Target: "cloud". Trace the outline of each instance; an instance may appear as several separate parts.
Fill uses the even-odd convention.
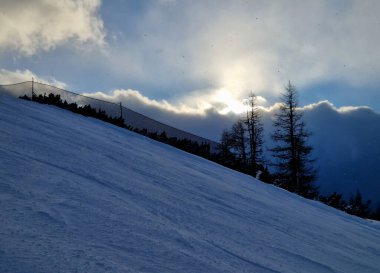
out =
[[[241,101],[251,90],[273,102],[288,80],[293,80],[302,91],[317,84],[336,81],[352,87],[364,86],[379,83],[380,63],[380,54],[376,46],[380,41],[380,31],[378,13],[380,2],[375,0],[361,1],[348,1],[343,4],[338,1],[290,1],[178,1],[166,6],[158,3],[145,6],[134,31],[126,35],[115,48],[115,54],[111,58],[112,69],[130,82],[137,82],[149,87],[151,93],[160,93],[168,99],[184,98],[184,94],[194,98],[202,91],[204,96],[213,95],[221,89],[228,90],[232,98]],[[319,91],[328,95],[329,89]]]
[[[162,1],[127,3],[107,1],[100,8],[100,1],[60,1],[46,2],[39,0],[30,5],[28,1],[8,1],[2,1],[2,12],[0,16],[0,50],[7,49],[34,55],[30,58],[21,58],[15,61],[4,52],[0,58],[8,61],[8,68],[23,62],[22,66],[34,71],[51,69],[68,81],[72,77],[78,89],[84,89],[124,87],[140,90],[156,99],[164,98],[175,105],[185,104],[194,108],[206,108],[218,105],[224,113],[231,111],[239,112],[241,100],[252,91],[266,99],[265,106],[272,105],[288,80],[294,82],[307,102],[326,98],[337,103],[342,93],[351,105],[356,101],[360,104],[371,102],[370,96],[377,99],[373,86],[379,85],[380,54],[375,45],[380,42],[380,31],[377,13],[380,3],[374,0],[362,1],[349,1],[342,4],[338,1],[234,1]],[[101,53],[97,50],[88,54],[73,54],[69,52],[57,51],[46,56],[35,54],[62,45],[82,45],[107,43]],[[330,88],[332,84],[347,87],[347,91],[335,92]],[[105,36],[103,20],[109,35]]]
[[[318,158],[317,163],[319,166],[319,180],[321,185],[321,189],[325,192],[340,191],[348,195],[354,192],[358,189],[363,193],[365,197],[380,203],[380,176],[377,170],[380,162],[380,114],[375,112],[367,107],[345,107],[337,108],[329,102],[325,101],[314,105],[314,107],[305,107],[305,118],[309,129],[314,133],[310,140],[315,149],[315,154]]]
[[[36,81],[41,83],[48,84],[61,88],[67,88],[67,84],[63,82],[59,81],[53,77],[41,77],[29,70],[19,70],[11,71],[4,69],[0,69],[0,84],[2,85],[13,84],[21,82],[30,81],[32,80],[32,78]]]
[[[51,1],[39,0],[35,1],[21,0],[16,1],[10,0],[4,0],[1,2],[0,23],[0,50],[4,50],[17,51],[25,55],[31,55],[41,50],[47,51],[65,43],[71,43],[75,45],[80,45],[86,43],[90,43],[103,46],[104,42],[105,33],[102,21],[97,13],[100,6],[100,0],[81,0]]]
[[[353,113],[357,114],[363,112],[367,112],[373,114],[377,114],[370,107],[366,106],[347,106],[337,107],[332,103],[327,100],[323,100],[325,101],[318,101],[320,102],[310,104],[299,108],[300,110],[307,111],[311,111],[316,108],[327,108],[339,113],[342,114],[352,115]]]
[[[241,113],[245,111],[246,107],[243,101],[238,101],[232,97],[228,90],[222,89],[213,92],[206,90],[200,90],[192,93],[191,96],[186,96],[178,100],[177,103],[169,102],[166,100],[157,100],[151,99],[141,94],[139,91],[130,89],[125,90],[123,89],[117,89],[108,94],[102,92],[90,93],[83,93],[83,95],[97,98],[103,100],[115,102],[122,102],[132,108],[148,108],[146,107],[156,108],[163,111],[167,111],[179,115],[185,115],[192,114],[198,116],[203,116],[212,111],[224,115],[231,113]],[[266,99],[258,95],[258,102],[262,105],[266,103]]]
[[[195,109],[187,106],[183,104],[181,105],[174,105],[165,100],[158,100],[150,99],[139,92],[140,91],[129,89],[127,90],[119,89],[111,92],[111,94],[107,94],[102,92],[90,93],[83,93],[83,95],[92,97],[103,100],[114,102],[116,103],[121,102],[125,105],[132,108],[155,108],[164,111],[168,111],[174,114],[202,114],[202,111],[199,109]]]
[[[196,107],[188,105],[184,103],[174,104],[164,100],[155,100],[142,95],[139,91],[130,89],[128,90],[115,90],[107,94],[102,92],[90,93],[83,93],[83,95],[99,99],[117,103],[121,102],[124,106],[162,122],[180,129],[191,132],[203,137],[218,141],[219,139],[219,133],[225,128],[226,124],[230,124],[239,116],[231,111],[227,114],[220,114],[221,110],[226,109],[227,105],[216,103],[207,105],[207,107]]]

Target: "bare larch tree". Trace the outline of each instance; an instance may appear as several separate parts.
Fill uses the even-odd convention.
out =
[[[306,143],[311,134],[305,127],[302,111],[297,108],[298,104],[296,88],[289,82],[284,92],[281,97],[281,105],[279,111],[275,116],[274,123],[275,130],[272,136],[275,145],[271,150],[275,162],[272,164],[276,167],[275,178],[275,183],[282,187],[306,197],[311,198],[317,194],[317,188],[313,185],[316,177],[316,172],[312,164],[314,160],[311,157],[312,147]]]

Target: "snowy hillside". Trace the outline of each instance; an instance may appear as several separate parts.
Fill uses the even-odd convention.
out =
[[[264,272],[354,272],[380,272],[380,227],[378,223],[353,217],[313,201],[307,200],[228,169],[117,127],[53,107],[7,97],[0,95],[0,272]]]

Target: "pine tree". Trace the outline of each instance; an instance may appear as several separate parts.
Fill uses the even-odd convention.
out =
[[[249,155],[249,167],[252,175],[256,175],[256,174],[259,169],[259,165],[263,163],[263,125],[261,121],[261,114],[259,109],[257,105],[257,96],[252,93],[248,98],[245,103],[249,107],[246,114],[246,118],[244,122],[246,126],[246,129],[248,133]]]
[[[271,150],[273,156],[275,160],[274,165],[276,168],[275,179],[275,183],[288,190],[309,198],[314,198],[317,194],[317,189],[314,184],[316,173],[312,165],[313,161],[311,158],[312,147],[306,143],[311,134],[306,130],[302,112],[297,107],[297,92],[294,86],[289,82],[285,88],[285,92],[281,95],[281,105],[279,111],[275,116],[274,124],[275,130],[272,136],[275,146]]]
[[[370,214],[370,208],[371,202],[372,201],[368,200],[365,202],[364,202],[361,194],[358,190],[355,195],[350,198],[347,208],[347,212],[350,214],[358,216],[363,218],[367,218]]]
[[[232,147],[236,152],[237,156],[238,159],[239,157],[240,165],[244,168],[247,164],[247,146],[246,148],[247,141],[247,137],[246,139],[244,124],[242,120],[238,120],[232,127],[231,133]]]
[[[319,200],[329,206],[345,211],[347,207],[347,204],[343,198],[343,194],[340,194],[336,192],[333,193],[327,196],[323,196],[321,195],[319,196]]]

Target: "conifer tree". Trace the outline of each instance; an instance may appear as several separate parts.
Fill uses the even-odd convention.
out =
[[[243,121],[239,119],[232,127],[231,133],[232,143],[232,148],[236,151],[237,157],[239,160],[242,167],[245,167],[247,164],[247,149],[246,145],[247,143],[247,139],[245,134],[245,130]]]
[[[363,218],[367,218],[370,214],[370,208],[371,202],[372,201],[368,200],[365,202],[364,202],[361,194],[358,190],[355,195],[350,198],[347,208],[347,212],[350,214],[358,216]]]
[[[276,167],[275,178],[275,183],[288,190],[309,198],[314,198],[317,194],[317,190],[314,185],[314,181],[316,176],[316,172],[312,165],[313,161],[311,158],[312,147],[306,143],[311,134],[306,130],[302,112],[297,107],[297,92],[295,87],[289,82],[284,92],[281,97],[281,105],[279,111],[275,116],[274,124],[275,130],[271,137],[276,144],[271,150],[273,156],[276,161],[272,164]]]
[[[259,165],[263,163],[263,125],[261,121],[261,114],[259,109],[257,105],[257,97],[255,94],[251,93],[245,103],[248,107],[245,121],[246,129],[248,134],[249,154],[249,168],[252,174],[255,175],[259,169]]]

